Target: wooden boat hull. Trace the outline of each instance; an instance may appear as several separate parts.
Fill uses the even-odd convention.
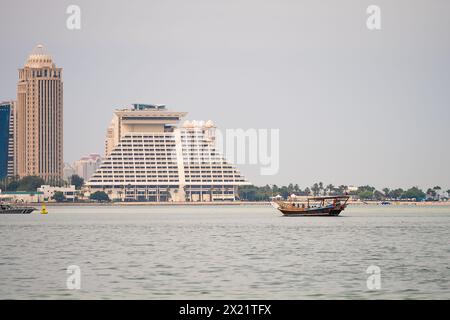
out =
[[[279,211],[283,213],[284,216],[338,216],[343,209],[331,209],[325,210],[321,208],[317,210],[300,211],[278,208]]]

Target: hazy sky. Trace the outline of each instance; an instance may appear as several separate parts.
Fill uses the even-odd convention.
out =
[[[0,100],[16,99],[17,72],[36,44],[43,43],[58,66],[63,68],[64,92],[64,153],[66,162],[71,162],[88,153],[103,152],[105,131],[114,109],[135,102],[166,104],[172,110],[189,112],[188,119],[213,119],[220,128],[280,128],[280,170],[276,176],[260,176],[258,166],[239,166],[243,174],[254,184],[286,184],[292,181],[304,187],[316,182],[353,185],[372,184],[378,187],[441,186],[450,188],[450,17],[450,0],[392,1],[370,0],[251,1],[247,0],[162,1],[36,1],[0,0],[0,38],[1,44],[0,75]],[[366,26],[366,9],[371,3],[381,7],[382,30],[370,32]],[[68,30],[66,9],[71,3],[81,7],[81,30]]]

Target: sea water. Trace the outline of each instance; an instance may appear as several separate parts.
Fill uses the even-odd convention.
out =
[[[284,217],[271,206],[258,205],[254,206],[48,206],[49,214],[0,215],[0,299],[357,299],[450,299],[450,206],[350,206],[338,217]]]

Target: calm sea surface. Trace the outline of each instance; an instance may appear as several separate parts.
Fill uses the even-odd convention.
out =
[[[270,206],[234,206],[134,207],[49,207],[49,215],[0,215],[0,299],[117,299],[306,299],[377,299],[450,299],[450,207],[390,207],[370,206],[350,207],[339,217],[282,217]],[[67,267],[75,264],[81,269],[81,290],[68,290],[66,284],[68,276]],[[367,268],[373,264],[381,269],[381,289],[372,291],[367,288]]]

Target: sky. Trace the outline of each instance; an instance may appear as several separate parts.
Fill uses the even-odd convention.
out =
[[[238,168],[255,185],[296,183],[304,187],[320,181],[337,185],[373,185],[377,187],[450,187],[450,105],[450,0],[340,0],[305,1],[271,0],[266,1],[248,0],[78,1],[44,0],[40,1],[0,0],[0,38],[1,48],[0,71],[0,100],[16,99],[17,72],[35,46],[41,42],[53,57],[57,66],[63,68],[64,94],[64,156],[66,162],[72,162],[89,153],[103,153],[105,133],[114,109],[136,102],[166,104],[169,109],[188,112],[188,120],[214,120],[220,129],[279,129],[279,170],[274,175],[261,175],[261,164],[241,164]],[[366,25],[368,6],[375,4],[381,8],[381,30],[369,30]],[[81,8],[81,29],[67,29],[67,7],[74,4]]]

